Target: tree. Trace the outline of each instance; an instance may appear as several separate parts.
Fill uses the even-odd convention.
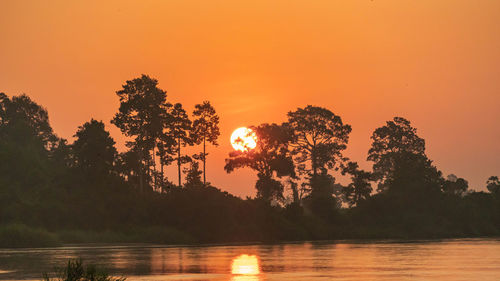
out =
[[[58,165],[61,168],[66,168],[73,167],[74,165],[73,153],[72,152],[71,145],[69,145],[66,139],[60,138],[59,138],[57,142],[53,147],[50,152],[50,157],[54,164]]]
[[[115,147],[115,142],[106,129],[103,122],[92,119],[79,127],[75,135],[76,139],[72,145],[72,149],[75,157],[76,165],[78,167],[93,177],[102,177],[112,173],[115,160],[117,155],[117,151]]]
[[[171,121],[166,124],[167,130],[169,135],[175,143],[171,152],[177,155],[172,159],[177,162],[178,170],[178,186],[181,187],[181,165],[191,161],[190,157],[186,155],[182,155],[181,151],[181,147],[185,147],[187,145],[192,145],[193,141],[189,133],[191,130],[191,122],[186,112],[182,107],[181,103],[176,103],[173,107],[171,113]]]
[[[141,159],[139,159],[139,154],[132,149],[131,150],[118,154],[117,157],[115,167],[116,171],[120,174],[122,178],[126,180],[126,181],[135,185],[138,185],[140,180],[140,176],[138,176],[142,173],[141,166]]]
[[[500,180],[498,176],[492,176],[488,178],[487,183],[487,187],[488,191],[496,196],[500,196]]]
[[[198,187],[205,186],[205,184],[201,181],[201,177],[202,171],[199,170],[199,165],[197,161],[192,161],[189,169],[185,169],[186,176],[186,180],[185,187]]]
[[[199,158],[203,161],[203,183],[206,184],[206,157],[209,153],[206,153],[206,142],[210,143],[216,146],[218,145],[217,140],[220,134],[219,128],[218,126],[219,122],[219,118],[215,110],[212,106],[209,101],[205,101],[201,104],[195,105],[195,109],[193,113],[194,118],[192,127],[193,131],[194,140],[197,145],[203,143],[203,152],[201,153]]]
[[[31,187],[42,186],[50,180],[51,173],[50,156],[50,150],[57,144],[58,139],[53,132],[49,122],[49,118],[47,110],[33,101],[26,95],[15,96],[10,99],[5,93],[0,93],[0,174],[2,174],[2,178],[0,182],[4,181],[16,186]]]
[[[349,162],[343,169],[342,174],[347,174],[351,175],[351,183],[344,187],[344,193],[346,200],[351,207],[355,205],[359,205],[360,202],[369,198],[372,191],[373,190],[370,182],[372,177],[372,173],[360,169],[358,164],[354,162]]]
[[[298,164],[299,171],[309,174],[312,191],[316,188],[312,184],[317,176],[325,173],[330,169],[334,168],[338,169],[338,165],[347,159],[342,155],[342,151],[346,149],[351,130],[351,126],[343,123],[340,117],[325,108],[308,105],[306,108],[298,108],[296,111],[288,113],[288,125],[293,133],[292,143],[290,143],[295,160]],[[305,163],[309,162],[309,168]]]
[[[465,179],[461,178],[459,178],[455,175],[451,173],[443,183],[442,187],[442,191],[446,194],[462,196],[465,194],[468,188],[468,183]]]
[[[409,160],[411,158],[420,158],[419,162],[424,162],[427,158],[425,154],[425,141],[416,134],[416,129],[412,127],[410,121],[400,117],[394,117],[392,121],[387,121],[386,125],[376,129],[373,133],[371,137],[373,141],[368,153],[368,160],[374,162],[373,166],[374,178],[380,182],[379,186],[379,190],[383,190],[394,173],[398,165],[398,162]]]
[[[10,101],[10,100],[6,94],[2,92],[0,92],[0,126],[4,127],[3,126],[7,123],[7,107]]]
[[[157,150],[156,155],[159,156],[160,168],[159,179],[160,177],[160,190],[162,191],[168,189],[166,188],[172,186],[171,182],[165,179],[164,172],[164,167],[170,165],[174,160],[173,154],[176,146],[176,142],[173,136],[170,131],[170,127],[169,126],[173,119],[171,113],[173,105],[168,102],[166,102],[160,105],[161,109],[161,113],[160,118],[162,121],[162,132],[159,137],[156,146]],[[153,162],[156,163],[156,159],[154,159],[154,146],[153,148]]]
[[[140,163],[139,183],[141,190],[144,190],[145,176],[151,177],[151,165],[155,171],[155,163],[154,158],[155,154],[154,150],[163,132],[164,123],[167,118],[165,110],[171,105],[166,101],[166,92],[158,87],[158,81],[144,74],[139,78],[127,81],[122,87],[122,89],[116,92],[120,99],[120,108],[111,122],[115,125],[128,137],[134,137],[133,141],[127,142],[127,146],[133,149],[139,156]]]
[[[269,201],[273,199],[282,200],[284,185],[273,177],[295,176],[294,165],[290,154],[287,148],[291,137],[291,133],[287,127],[274,124],[262,124],[257,127],[251,127],[257,137],[257,144],[256,148],[245,151],[234,151],[229,153],[229,158],[225,159],[226,164],[224,169],[229,173],[239,168],[249,167],[257,172],[258,179],[256,183],[257,197]]]
[[[58,139],[53,132],[49,122],[49,118],[47,110],[33,101],[26,95],[15,96],[10,99],[3,93],[0,93],[0,112],[1,124],[4,132],[8,131],[10,127],[20,126],[20,123],[31,131],[31,134],[40,140],[46,148],[49,148],[57,143]]]
[[[335,184],[335,179],[332,175],[328,174],[326,169],[321,169],[319,173],[311,178],[310,186],[312,190],[304,199],[304,205],[310,209],[315,215],[326,220],[331,221],[335,218],[341,205],[340,197],[342,193],[342,186],[336,183]]]

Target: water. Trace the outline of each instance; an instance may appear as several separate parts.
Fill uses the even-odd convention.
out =
[[[107,268],[113,275],[126,276],[128,280],[220,280],[245,281],[284,280],[340,280],[344,281],[409,280],[484,280],[500,280],[500,239],[463,239],[457,240],[406,242],[333,242],[259,245],[227,246],[178,247],[134,245],[122,246],[82,246],[36,249],[0,249],[0,280],[40,279],[41,273],[51,271],[55,266],[63,264],[70,258],[82,257],[85,262],[94,263]]]

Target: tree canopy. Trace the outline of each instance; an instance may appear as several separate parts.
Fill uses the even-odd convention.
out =
[[[257,137],[257,144],[256,148],[245,151],[236,151],[230,152],[229,156],[226,160],[225,170],[229,173],[239,168],[248,167],[256,171],[258,176],[258,180],[256,184],[257,196],[266,200],[277,199],[279,200],[283,198],[283,184],[273,177],[295,176],[294,166],[291,155],[288,150],[288,145],[291,139],[291,133],[288,127],[275,124],[269,124],[265,123],[255,127],[251,127]]]
[[[201,159],[203,163],[203,183],[206,184],[206,158],[208,154],[206,151],[206,142],[216,146],[218,145],[217,141],[220,134],[219,125],[219,116],[217,115],[215,110],[209,101],[205,101],[201,104],[196,104],[193,113],[194,120],[192,126],[192,131],[193,139],[196,144],[203,144],[203,151],[195,158]]]
[[[337,115],[325,108],[308,105],[307,107],[298,109],[288,113],[288,121],[286,124],[290,129],[293,134],[292,140],[290,144],[292,148],[292,153],[297,164],[298,171],[308,174],[312,179],[320,173],[326,173],[328,169],[338,168],[347,159],[343,156],[343,152],[347,147],[351,126],[343,123],[341,117]]]
[[[106,129],[104,123],[92,119],[79,127],[75,135],[76,139],[73,144],[72,147],[75,158],[76,166],[89,173],[91,177],[97,177],[106,175],[112,172],[116,159],[117,151],[115,147],[115,142]]]

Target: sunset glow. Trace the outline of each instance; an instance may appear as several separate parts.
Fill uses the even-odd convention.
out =
[[[210,150],[210,183],[243,198],[255,195],[255,174],[244,170],[229,175],[223,170],[224,160],[233,147],[228,141],[233,130],[241,126],[284,122],[287,112],[309,104],[331,109],[353,127],[346,155],[367,169],[372,165],[366,161],[372,131],[394,116],[405,116],[420,130],[428,145],[428,154],[445,173],[455,173],[467,179],[472,189],[486,191],[484,184],[488,176],[498,173],[500,154],[498,122],[500,118],[499,102],[500,84],[494,79],[500,72],[500,1],[470,1],[458,0],[424,1],[217,1],[217,5],[210,1],[62,1],[26,1],[0,0],[0,62],[0,91],[12,96],[24,93],[49,110],[51,125],[58,136],[72,141],[76,128],[91,118],[103,121],[115,141],[119,152],[126,152],[128,138],[110,122],[117,110],[119,101],[115,93],[125,81],[146,74],[160,81],[159,87],[167,91],[169,103],[181,102],[189,113],[198,102],[209,100],[220,115],[220,147]],[[177,169],[164,170],[166,176],[177,180]],[[337,176],[339,183],[345,179]]]
[[[0,217],[0,266],[0,280],[91,280],[97,274],[101,280],[344,281],[424,280],[429,281],[500,280],[500,59],[500,0],[379,1],[199,0],[134,1],[0,0]]]
[[[233,132],[230,139],[232,145],[235,150],[246,151],[250,150],[255,148],[257,143],[257,138],[254,132],[250,129],[245,127],[240,127]]]

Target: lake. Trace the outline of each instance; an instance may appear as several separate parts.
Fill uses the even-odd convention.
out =
[[[152,245],[97,246],[81,245],[68,247],[25,249],[0,249],[0,280],[39,280],[43,272],[49,272],[56,266],[62,265],[70,258],[80,257],[87,263],[94,263],[106,268],[110,274],[127,276],[127,280],[221,280],[244,281],[283,280],[340,280],[344,281],[391,280],[500,280],[500,239],[458,239],[454,240],[403,242],[380,241],[374,242],[350,241],[294,243],[265,245],[212,246],[189,246],[185,247]]]

